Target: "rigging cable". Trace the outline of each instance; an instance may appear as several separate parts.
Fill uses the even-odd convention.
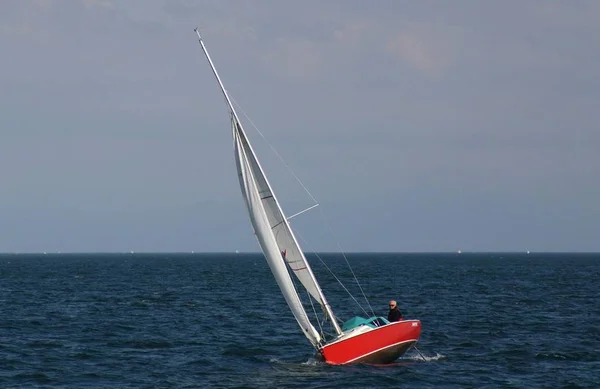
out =
[[[318,202],[316,199],[274,147],[267,139],[233,97],[230,96],[231,101],[236,105],[247,120],[262,138],[283,164],[285,168],[289,171],[297,182],[314,202],[318,206]],[[327,225],[330,233],[333,237],[335,242],[347,265],[350,270],[352,275],[368,306],[374,316],[376,315],[363,289],[350,264],[345,253],[344,253],[339,242],[336,238],[332,228],[322,209],[321,211],[321,215]],[[313,252],[342,286],[350,295],[352,298],[368,317],[369,315],[361,305],[335,275],[318,255],[313,250]]]

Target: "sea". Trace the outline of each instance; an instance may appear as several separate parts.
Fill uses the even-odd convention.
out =
[[[322,363],[294,320],[261,253],[0,254],[0,388],[460,388],[600,388],[600,254],[568,253],[462,253],[394,253],[308,254],[314,272],[336,315],[343,319],[366,314],[387,315],[388,300],[396,299],[405,318],[422,320],[422,334],[417,347],[393,364],[381,366],[365,365],[333,366]]]

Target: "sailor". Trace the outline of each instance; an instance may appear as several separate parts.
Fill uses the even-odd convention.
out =
[[[391,300],[390,302],[389,300],[389,311],[388,316],[387,318],[389,322],[394,322],[401,321],[402,319],[402,314],[398,307],[396,302],[395,300]]]

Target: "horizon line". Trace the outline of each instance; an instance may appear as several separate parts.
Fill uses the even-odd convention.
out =
[[[491,250],[469,251],[441,251],[348,251],[344,252],[334,251],[318,251],[304,252],[305,255],[317,254],[454,254],[458,255],[469,254],[600,254],[600,251],[544,251],[522,250],[509,250],[505,251]],[[106,255],[113,254],[145,255],[158,254],[231,254],[235,255],[244,254],[248,254],[263,255],[261,251],[160,251],[139,251],[132,250],[128,251],[43,251],[39,252],[35,251],[26,251],[0,252],[0,255],[63,255],[86,254],[102,254]]]

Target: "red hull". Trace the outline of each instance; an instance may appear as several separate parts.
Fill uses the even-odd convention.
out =
[[[393,362],[407,351],[418,341],[421,330],[421,323],[417,320],[405,320],[375,328],[370,331],[351,337],[333,342],[322,347],[320,351],[326,362],[332,364],[363,363],[384,364]]]

